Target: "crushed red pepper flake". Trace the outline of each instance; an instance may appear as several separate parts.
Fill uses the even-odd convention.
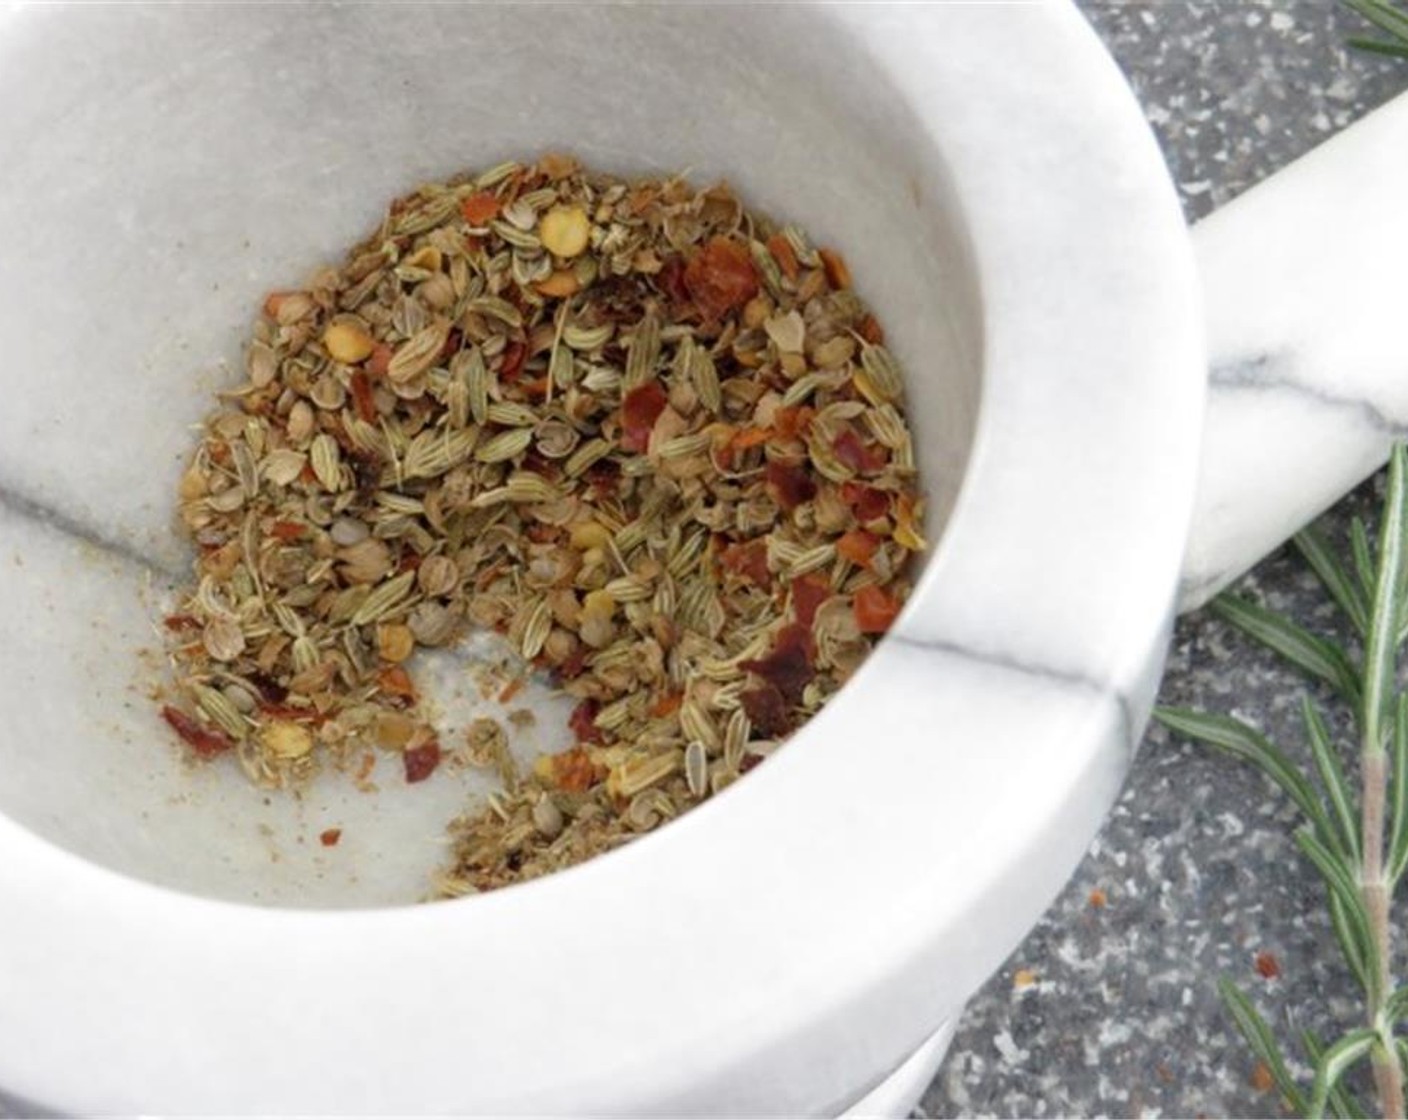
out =
[[[795,622],[809,629],[813,626],[817,609],[833,594],[829,580],[818,573],[810,573],[793,579],[791,584],[792,602]]]
[[[569,718],[569,726],[579,743],[588,743],[599,742],[603,736],[601,730],[594,721],[600,707],[595,700],[589,698],[581,701],[575,706]]]
[[[406,783],[416,783],[426,780],[437,768],[441,760],[441,750],[438,742],[432,741],[422,745],[408,749],[403,752],[403,763]]]
[[[1279,961],[1275,955],[1269,951],[1263,950],[1256,953],[1253,960],[1254,969],[1263,979],[1272,980],[1281,977],[1282,971]]]
[[[853,600],[855,618],[861,632],[865,634],[876,634],[885,633],[890,627],[900,611],[901,604],[879,587],[873,585],[858,589]]]
[[[173,729],[181,739],[185,742],[202,758],[210,758],[230,750],[236,745],[233,739],[222,732],[206,727],[185,713],[170,705],[164,705],[160,711],[161,716]]]
[[[657,381],[652,380],[629,391],[623,396],[621,414],[623,432],[621,442],[623,448],[633,451],[645,451],[648,445],[651,431],[668,404],[668,395]]]
[[[767,463],[765,475],[768,492],[784,511],[790,513],[800,505],[813,499],[817,492],[817,485],[814,479],[800,464],[774,460]]]
[[[777,634],[772,650],[762,659],[741,661],[740,667],[756,675],[775,688],[790,705],[800,701],[804,687],[816,676],[812,661],[813,642],[810,627],[795,623],[786,626]]]
[[[883,449],[867,446],[851,428],[845,428],[837,435],[833,444],[833,449],[837,459],[848,468],[859,473],[875,473],[883,469],[887,462]]]
[[[707,319],[716,320],[741,307],[758,293],[758,279],[755,267],[747,248],[729,237],[717,236],[710,240],[687,261],[683,277],[684,287]]]
[[[321,832],[319,838],[320,842],[323,847],[332,847],[337,845],[340,841],[343,831],[339,828],[328,828]]]

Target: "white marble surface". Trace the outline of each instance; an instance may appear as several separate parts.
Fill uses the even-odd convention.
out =
[[[700,7],[640,20],[634,8],[176,9],[12,9],[0,37],[0,140],[0,215],[14,234],[0,266],[0,333],[18,341],[4,367],[14,406],[0,412],[0,475],[12,550],[57,607],[52,619],[22,611],[25,581],[0,581],[0,605],[44,636],[24,674],[0,672],[0,702],[12,715],[0,752],[23,782],[0,787],[0,1085],[19,1097],[80,1112],[827,1113],[839,1111],[894,1070],[948,1018],[1029,927],[1069,874],[1118,789],[1157,681],[1188,512],[1203,388],[1190,250],[1157,151],[1113,64],[1070,9],[1054,6],[738,8],[729,22]],[[135,564],[169,572],[180,557],[164,516],[177,453],[259,290],[349,240],[404,177],[570,141],[588,159],[630,168],[642,134],[657,138],[661,162],[735,170],[743,190],[845,246],[860,288],[880,306],[910,376],[923,476],[949,526],[896,630],[831,706],[748,780],[644,841],[547,880],[435,907],[378,907],[371,874],[331,881],[354,911],[244,905],[276,876],[265,861],[237,860],[247,879],[180,881],[165,855],[192,836],[144,797],[174,780],[169,752],[124,783],[65,780],[97,759],[131,759],[160,724],[139,704],[116,736],[72,692],[114,695],[122,685],[121,644],[140,631]],[[529,105],[494,100],[547,45],[597,68],[592,81],[552,68]],[[115,620],[116,646],[92,667],[71,658],[71,638],[100,607]],[[205,801],[218,817],[205,837],[293,827],[286,819],[246,820],[234,791]],[[75,535],[119,559],[71,565]]]
[[[1403,262],[1408,239],[1408,97],[1402,95],[1201,222],[1193,233],[1203,290],[1211,372],[1197,504],[1180,587],[1181,608],[1197,606],[1324,510],[1386,460],[1390,443],[1408,432],[1408,359],[1403,340]]]

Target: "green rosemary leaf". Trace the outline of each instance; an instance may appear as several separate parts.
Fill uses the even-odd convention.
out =
[[[1229,593],[1222,593],[1208,605],[1211,611],[1306,672],[1329,683],[1351,704],[1358,708],[1360,698],[1359,676],[1347,655],[1333,642],[1317,637],[1298,625],[1283,617]]]
[[[1306,1097],[1291,1075],[1272,1033],[1265,1021],[1244,993],[1228,980],[1222,978],[1218,983],[1218,990],[1235,1025],[1255,1057],[1264,1063],[1272,1075],[1277,1087],[1297,1114],[1304,1114],[1307,1106]]]
[[[1383,0],[1343,0],[1346,6],[1350,8],[1401,44],[1408,45],[1408,14],[1396,8]]]
[[[1391,782],[1389,817],[1390,831],[1386,867],[1390,890],[1408,866],[1408,693],[1400,693],[1396,703],[1392,743]]]
[[[1391,994],[1384,1004],[1384,1013],[1389,1023],[1395,1024],[1408,1017],[1408,987],[1400,987]]]
[[[1352,555],[1357,575],[1366,598],[1366,602],[1372,602],[1375,584],[1373,559],[1366,526],[1362,518],[1356,515],[1352,518],[1350,534]]]
[[[1370,1054],[1377,1038],[1376,1033],[1366,1027],[1350,1032],[1325,1051],[1318,1063],[1307,1117],[1316,1120],[1324,1115],[1329,1095],[1346,1071]]]
[[[1366,943],[1362,941],[1351,926],[1349,917],[1337,895],[1332,893],[1327,896],[1332,926],[1348,966],[1363,990],[1367,993],[1369,989],[1368,950]]]
[[[1302,713],[1313,756],[1321,782],[1339,825],[1339,837],[1343,842],[1344,848],[1357,861],[1360,855],[1359,817],[1354,806],[1354,796],[1339,760],[1330,742],[1328,730],[1310,698],[1303,695],[1301,701]]]
[[[1232,717],[1203,713],[1192,710],[1160,706],[1155,709],[1154,717],[1171,730],[1205,743],[1241,760],[1253,763],[1277,784],[1298,806],[1309,822],[1340,857],[1349,855],[1330,820],[1320,796],[1308,779],[1270,740],[1243,722]]]
[[[1335,553],[1319,530],[1310,525],[1292,538],[1297,548],[1362,637],[1366,634],[1368,625],[1369,600],[1362,586]]]
[[[1360,897],[1354,871],[1347,865],[1342,857],[1332,852],[1309,830],[1304,829],[1297,832],[1295,838],[1298,845],[1319,871],[1330,893],[1337,898],[1344,910],[1343,918],[1347,928],[1362,947],[1373,945],[1369,920]],[[1376,995],[1372,981],[1368,987],[1371,1002]],[[1371,981],[1373,970],[1366,970]]]
[[[1367,1113],[1354,1094],[1341,1083],[1331,1087],[1328,1098],[1328,1106],[1332,1114],[1344,1120],[1365,1120]],[[1313,1066],[1318,1066],[1326,1052],[1326,1047],[1315,1032],[1304,1028],[1301,1032],[1301,1040]]]
[[[1408,529],[1408,451],[1400,444],[1394,446],[1390,459],[1388,493],[1379,532],[1379,564],[1363,666],[1363,698],[1361,727],[1366,751],[1382,751],[1385,745],[1382,723],[1392,700],[1399,628],[1404,616],[1403,608],[1405,575],[1405,533]]]
[[[1350,46],[1358,50],[1385,55],[1397,58],[1408,58],[1408,43],[1402,43],[1386,40],[1357,37],[1351,37],[1347,41]]]

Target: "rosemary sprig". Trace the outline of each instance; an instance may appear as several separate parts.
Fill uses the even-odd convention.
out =
[[[1296,834],[1297,845],[1325,884],[1331,922],[1346,962],[1364,993],[1365,1021],[1329,1045],[1304,1032],[1300,1041],[1316,1073],[1309,1087],[1297,1083],[1271,1030],[1246,995],[1225,979],[1218,987],[1234,1023],[1292,1108],[1309,1117],[1332,1115],[1352,1120],[1365,1112],[1341,1082],[1349,1070],[1366,1061],[1371,1064],[1378,1103],[1384,1118],[1404,1117],[1404,1073],[1408,1044],[1396,1031],[1408,1015],[1408,989],[1394,986],[1391,909],[1394,890],[1408,865],[1408,692],[1398,690],[1396,672],[1408,630],[1408,447],[1398,445],[1390,458],[1388,490],[1374,554],[1367,529],[1358,519],[1352,527],[1349,563],[1339,557],[1320,533],[1312,528],[1296,536],[1296,545],[1364,645],[1358,660],[1335,641],[1313,635],[1285,618],[1226,593],[1213,603],[1213,612],[1277,654],[1307,676],[1328,683],[1354,714],[1358,740],[1360,788],[1353,789],[1328,725],[1311,698],[1303,698],[1302,712],[1314,773],[1307,773],[1261,732],[1232,717],[1161,706],[1154,716],[1170,729],[1258,767],[1297,805],[1307,825]]]
[[[1342,0],[1342,2],[1384,33],[1386,38],[1354,37],[1349,40],[1350,45],[1361,50],[1408,59],[1408,11],[1398,6],[1391,0]]]

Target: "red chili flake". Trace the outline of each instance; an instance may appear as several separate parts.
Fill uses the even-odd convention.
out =
[[[799,465],[774,460],[769,461],[765,469],[765,479],[768,492],[783,511],[790,512],[803,503],[811,500],[816,494],[816,484],[810,475]]]
[[[1274,1087],[1275,1083],[1271,1070],[1265,1062],[1257,1061],[1253,1067],[1249,1080],[1251,1087],[1262,1093],[1269,1093]]]
[[[603,502],[615,496],[620,488],[620,469],[617,464],[608,460],[604,460],[595,464],[588,469],[586,477],[594,498],[598,502]]]
[[[353,373],[350,379],[350,388],[355,410],[359,418],[366,423],[371,423],[376,419],[377,411],[369,378],[365,373],[359,370]]]
[[[819,573],[814,572],[793,579],[791,585],[793,611],[797,623],[808,628],[812,627],[817,609],[833,594],[829,581]]]
[[[657,420],[668,404],[668,395],[657,381],[652,380],[634,388],[625,394],[622,401],[622,421],[623,433],[620,445],[627,450],[641,452],[646,450],[651,432]]]
[[[515,677],[506,684],[499,693],[497,697],[497,702],[501,704],[506,704],[512,700],[525,686],[525,680],[521,677]]]
[[[662,696],[652,705],[649,711],[652,718],[663,718],[675,712],[682,706],[683,698],[683,692],[674,692]]]
[[[852,285],[852,278],[848,267],[843,257],[837,251],[827,248],[822,248],[817,251],[823,263],[827,279],[833,288],[840,289],[849,289]]]
[[[579,645],[568,656],[555,670],[556,675],[559,680],[571,680],[580,676],[585,670],[590,648]]]
[[[854,615],[860,631],[867,634],[879,634],[887,631],[900,611],[900,603],[878,587],[868,586],[860,589],[855,593],[853,604]]]
[[[763,428],[747,427],[737,430],[728,441],[729,454],[735,454],[740,451],[747,451],[751,447],[760,447],[773,438],[773,428]]]
[[[416,691],[406,670],[400,666],[390,666],[380,670],[377,674],[377,682],[381,691],[391,696],[412,700],[416,698]]]
[[[842,500],[850,506],[858,521],[864,524],[888,515],[890,508],[890,496],[887,492],[849,481],[842,484],[841,491]]]
[[[837,435],[833,443],[833,449],[838,460],[852,470],[861,473],[872,473],[885,467],[886,457],[881,450],[868,448],[851,428],[845,428]]]
[[[447,361],[461,348],[463,337],[461,330],[457,327],[449,330],[441,350],[440,359],[442,363]]]
[[[878,537],[862,529],[846,531],[836,542],[836,553],[859,567],[868,568],[880,542]]]
[[[393,349],[388,343],[376,343],[372,353],[365,363],[366,372],[371,376],[382,377],[387,374],[391,359],[394,353]]]
[[[811,662],[812,638],[810,628],[797,623],[786,625],[778,634],[772,650],[764,658],[740,662],[742,668],[757,675],[776,689],[787,702],[794,703],[800,700],[805,687],[816,674]]]
[[[186,614],[177,614],[165,617],[163,623],[166,628],[174,632],[186,632],[203,629],[201,622],[193,616]]]
[[[766,243],[767,248],[783,273],[788,279],[796,280],[800,272],[799,262],[791,243],[785,235],[778,233],[769,238]]]
[[[766,760],[764,755],[753,753],[747,753],[740,760],[738,768],[740,775],[748,773]]]
[[[173,729],[200,757],[208,759],[233,748],[235,744],[233,739],[221,732],[205,727],[188,715],[176,708],[168,705],[162,707],[160,715]]]
[[[402,756],[407,783],[417,783],[429,777],[439,765],[441,758],[441,750],[437,741],[432,740],[424,745],[406,750]]]
[[[463,217],[471,226],[482,227],[499,213],[499,201],[492,192],[484,191],[469,196],[461,201],[460,210]]]
[[[689,260],[685,268],[683,279],[687,291],[707,319],[716,320],[746,303],[758,293],[758,277],[748,249],[727,237],[715,236]]]
[[[561,789],[571,792],[585,792],[597,781],[597,768],[591,760],[587,751],[581,746],[576,746],[551,757],[552,781]]]
[[[804,434],[814,415],[814,409],[808,406],[781,406],[775,411],[773,419],[773,436],[780,441],[788,441],[798,439]]]
[[[569,726],[579,743],[590,742],[601,742],[602,731],[595,723],[595,718],[599,709],[596,700],[584,699],[577,704],[569,718]]]
[[[305,525],[298,522],[284,521],[280,520],[272,523],[269,529],[270,535],[282,542],[291,542],[302,536],[306,529]]]
[[[329,828],[320,833],[320,843],[325,847],[331,847],[335,846],[339,843],[342,833],[341,828]]]
[[[1103,889],[1095,888],[1088,894],[1088,902],[1090,906],[1096,909],[1104,909],[1108,902],[1108,898],[1106,893]]]
[[[1269,951],[1261,951],[1255,954],[1253,963],[1256,971],[1263,979],[1272,980],[1279,978],[1282,971],[1277,957]]]
[[[765,683],[758,687],[742,693],[740,697],[741,704],[753,728],[763,736],[778,736],[787,733],[790,729],[787,704],[780,691],[773,684]]]
[[[511,383],[517,379],[523,367],[527,354],[527,348],[521,341],[515,340],[508,343],[504,350],[500,374],[503,381]]]
[[[733,543],[726,546],[720,556],[720,561],[725,569],[761,588],[768,589],[772,582],[772,575],[768,568],[766,544],[760,539],[747,542]]]
[[[873,345],[883,345],[885,338],[884,330],[874,316],[867,314],[860,323],[856,332],[867,342]]]
[[[418,570],[425,557],[411,549],[407,549],[401,556],[397,566],[398,573]]]
[[[666,259],[655,276],[655,283],[658,289],[676,304],[688,303],[690,296],[684,280],[685,264],[682,256],[674,255]]]

